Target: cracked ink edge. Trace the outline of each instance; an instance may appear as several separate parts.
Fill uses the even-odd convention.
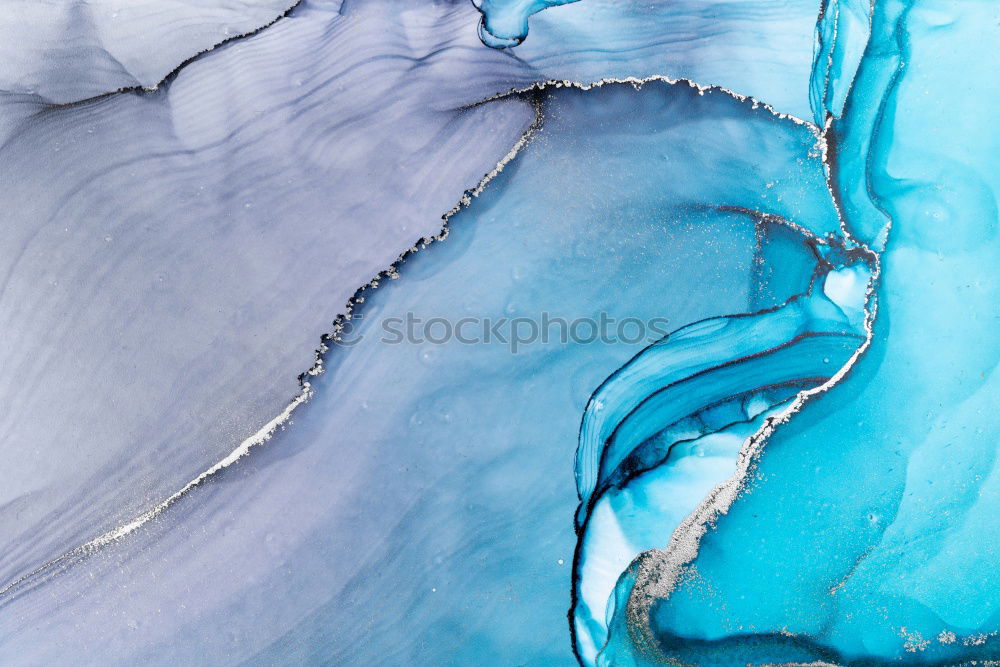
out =
[[[0,589],[0,605],[14,593],[39,575],[61,565],[67,565],[78,559],[87,557],[135,532],[212,476],[227,468],[249,454],[253,448],[268,442],[278,429],[288,425],[296,409],[310,400],[315,393],[309,379],[323,373],[326,354],[330,349],[328,342],[338,341],[346,323],[351,320],[355,307],[363,303],[365,291],[378,288],[382,280],[399,278],[398,268],[407,258],[434,243],[444,241],[448,236],[451,218],[470,205],[485,189],[519,154],[530,142],[543,125],[543,102],[537,95],[526,96],[533,108],[535,118],[510,149],[474,187],[466,190],[456,204],[441,216],[442,226],[438,234],[430,237],[422,237],[406,250],[387,268],[377,273],[371,280],[359,287],[347,302],[344,312],[333,321],[331,331],[322,335],[312,365],[298,376],[300,391],[281,412],[252,435],[244,440],[226,456],[201,473],[160,503],[133,519],[116,527],[22,575]]]

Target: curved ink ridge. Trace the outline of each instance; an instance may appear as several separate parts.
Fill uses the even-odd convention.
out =
[[[980,664],[1000,657],[997,381],[998,129],[993,126],[998,8],[993,0],[681,0],[662,2],[324,0],[204,2],[57,2],[0,18],[9,48],[0,47],[0,197],[9,216],[0,263],[1,403],[0,429],[0,662],[7,664],[566,664]]]

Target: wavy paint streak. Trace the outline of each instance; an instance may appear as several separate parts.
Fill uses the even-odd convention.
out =
[[[573,627],[579,655],[585,663],[593,664],[608,638],[603,616],[613,617],[614,607],[604,612],[620,573],[636,557],[635,576],[641,582],[656,581],[656,589],[631,592],[628,627],[643,628],[638,621],[648,616],[648,605],[671,593],[683,566],[696,556],[700,538],[746,486],[751,463],[776,425],[788,420],[809,397],[822,392],[844,377],[871,339],[871,313],[861,305],[871,302],[875,256],[855,251],[852,264],[819,268],[812,290],[769,312],[704,321],[678,331],[634,358],[596,391],[583,418],[576,473],[582,503],[578,515],[580,539],[576,560]],[[686,417],[728,401],[745,402],[752,397],[756,405],[738,418],[753,427],[741,446],[717,460],[732,459],[735,466],[725,481],[719,480],[719,464],[710,460],[700,484],[689,490],[693,464],[682,465],[676,452],[650,455],[644,451],[657,431],[670,431]],[[808,384],[790,397],[767,398],[767,389],[790,384]],[[655,550],[658,535],[674,532],[667,549]],[[723,430],[698,429],[697,438],[705,438]],[[612,508],[628,494],[636,497],[617,511]],[[637,435],[628,433],[630,421],[642,424]],[[609,534],[620,534],[602,548],[589,545],[609,540]],[[652,490],[665,484],[678,487],[671,492]],[[698,503],[706,485],[712,490]],[[678,467],[673,478],[666,468]],[[609,559],[621,565],[616,569],[608,564]]]

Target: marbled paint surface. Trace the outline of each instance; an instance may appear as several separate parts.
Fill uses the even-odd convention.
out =
[[[996,91],[998,5],[987,0],[628,2],[431,1],[135,3],[6,0],[0,31],[0,163],[5,232],[0,259],[0,452],[0,660],[6,664],[663,664],[951,664],[1000,658],[997,585],[996,252],[998,133],[989,119]],[[444,323],[609,317],[658,324],[633,341],[506,340],[386,342],[386,323],[412,316]]]

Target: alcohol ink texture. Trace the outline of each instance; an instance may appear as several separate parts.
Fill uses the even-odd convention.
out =
[[[5,664],[581,664],[585,665],[986,664],[999,658],[997,412],[997,156],[997,3],[986,0],[695,1],[539,0],[160,3],[61,2],[20,12],[7,0],[0,33],[24,38],[0,48],[0,195],[10,219],[0,260],[0,323],[3,327],[0,510],[0,659]],[[532,338],[514,354],[504,340],[383,343],[379,329],[389,319],[537,321],[540,316],[667,322],[661,338],[603,343]]]

